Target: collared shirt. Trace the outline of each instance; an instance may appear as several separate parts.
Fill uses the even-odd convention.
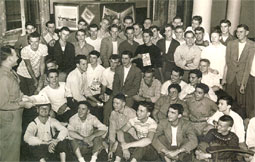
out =
[[[185,44],[184,44],[177,47],[175,52],[174,55],[174,60],[176,64],[176,65],[185,70],[192,70],[198,68],[199,62],[200,60],[201,50],[198,46],[194,45],[191,47],[189,47]],[[192,61],[192,63],[188,64],[187,65],[187,61]]]
[[[109,140],[113,142],[115,142],[116,138],[117,131],[121,129],[129,120],[136,117],[136,112],[135,110],[130,108],[126,106],[125,107],[123,111],[123,112],[112,111],[110,116],[109,123],[110,121],[109,128]],[[130,129],[128,132],[134,137],[136,137],[136,133],[134,129]]]
[[[134,37],[134,41],[136,41],[139,45],[143,45],[144,43],[143,38],[138,39]]]
[[[184,99],[187,95],[193,94],[195,91],[195,87],[190,84],[186,84],[188,85],[185,85],[179,95],[180,99]],[[209,91],[208,94],[204,95],[207,97],[211,99],[212,101],[217,102],[217,96],[213,90],[209,87]]]
[[[89,44],[86,42],[85,43],[82,47],[79,45],[79,42],[75,42],[74,44],[73,42],[75,49],[75,56],[80,55],[84,55],[88,57],[89,53],[94,50],[94,47]]]
[[[101,90],[100,86],[102,81],[102,76],[105,69],[102,65],[98,64],[94,69],[91,65],[92,64],[88,64],[87,73],[86,71],[87,75],[87,82],[91,92],[93,95],[100,94]]]
[[[250,119],[247,130],[246,144],[247,144],[249,148],[254,147],[255,147],[255,117],[251,118],[253,119]]]
[[[214,86],[217,86],[221,88],[220,80],[220,76],[210,72],[209,71],[206,75],[205,72],[202,76],[201,84],[202,83],[203,83],[207,85],[211,88]]]
[[[149,87],[145,82],[143,78],[140,85],[140,87],[138,95],[143,97],[150,98],[152,102],[153,103],[154,103],[158,100],[160,96],[161,82],[159,80],[155,79],[153,79],[152,85]]]
[[[171,80],[166,80],[168,81],[164,82],[161,88],[161,94],[164,95],[168,95],[168,87],[172,84]],[[186,84],[187,86],[187,83],[181,80],[181,82],[179,84],[181,88],[182,90]]]
[[[229,116],[231,116],[233,118],[234,122],[233,127],[232,125],[231,131],[237,135],[239,139],[239,143],[241,143],[245,142],[245,132],[244,128],[243,119],[235,112],[231,110],[230,111]],[[214,121],[216,121],[217,122],[221,116],[225,115],[224,114],[218,110],[218,112],[217,110],[215,114],[214,112],[214,115],[210,117],[207,121],[209,124],[214,125],[213,122]]]
[[[205,97],[202,99],[198,101],[195,99],[194,94],[192,97],[188,98],[186,104],[187,102],[188,110],[187,108],[189,117],[190,120],[195,122],[204,121],[203,118],[207,118],[213,115],[217,110],[218,109],[216,104],[211,100],[209,98]]]
[[[111,67],[109,67],[105,69],[102,75],[102,85],[103,85],[112,90],[112,88],[114,77],[115,72],[114,72],[109,68]]]
[[[36,119],[29,124],[26,130],[24,137],[24,141],[29,144],[29,145],[34,146],[42,144],[42,142],[47,142],[51,141],[56,133],[56,130],[60,132],[59,133],[57,137],[60,141],[62,141],[66,138],[68,134],[68,129],[63,126],[62,126],[60,122],[53,118],[49,117],[46,123],[45,124],[40,121],[38,117]]]
[[[18,109],[20,108],[19,103],[21,101],[22,93],[20,90],[19,83],[19,79],[17,75],[15,72],[8,68],[4,66],[0,66],[0,88],[1,86],[0,95],[0,111],[3,110]]]
[[[48,49],[46,45],[40,44],[36,52],[31,49],[31,45],[29,45],[25,47],[21,50],[21,58],[23,59],[19,65],[17,69],[17,73],[22,76],[26,78],[32,78],[29,73],[25,64],[24,60],[30,60],[31,65],[33,70],[36,77],[39,77],[40,75],[40,65],[41,57],[44,57],[48,55]]]
[[[136,132],[138,139],[144,138],[147,137],[147,136],[149,132],[153,132],[155,133],[157,128],[157,124],[150,116],[145,123],[141,122],[137,117],[134,118],[130,119],[128,122],[129,125],[133,127],[136,131]]]
[[[159,120],[162,119],[168,118],[167,117],[167,112],[168,110],[170,105],[173,104],[181,104],[184,108],[185,110],[187,107],[186,103],[178,98],[176,100],[172,100],[171,101],[170,96],[161,96],[157,101],[155,104],[154,109],[157,109],[159,111],[157,115]]]
[[[96,51],[100,52],[101,42],[102,39],[98,37],[96,38],[98,39],[93,40],[89,37],[88,37],[84,39],[86,40],[85,41],[90,45],[93,46]]]
[[[208,59],[210,62],[210,68],[214,69],[218,71],[221,79],[223,78],[224,70],[226,63],[226,47],[223,45],[222,44],[218,45],[213,45],[211,44],[203,50],[201,54],[201,59]]]
[[[89,88],[88,87],[87,78],[86,73],[81,73],[79,69],[77,68],[75,69],[69,73],[69,74],[66,81],[66,91],[65,96],[68,97],[73,97],[75,100],[80,101],[85,101],[86,99],[85,95],[86,96],[92,96],[92,95]]]
[[[89,113],[86,118],[85,121],[81,121],[81,120],[78,115],[78,113],[71,117],[69,121],[68,128],[69,131],[73,131],[78,133],[84,137],[87,137],[93,134],[95,130],[95,129],[100,130],[107,132],[107,126],[106,126],[99,121],[95,116]]]
[[[119,48],[119,52],[120,54],[125,51],[131,51],[133,54],[132,58],[134,55],[136,50],[139,45],[136,41],[133,41],[133,44],[131,44],[127,41],[129,40],[124,40],[124,41],[120,43]]]

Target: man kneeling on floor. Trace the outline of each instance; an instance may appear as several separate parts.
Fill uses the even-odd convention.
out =
[[[34,157],[41,162],[45,162],[47,160],[52,161],[55,156],[53,155],[59,154],[61,162],[65,162],[66,160],[67,146],[67,141],[64,139],[68,136],[68,131],[65,127],[60,124],[60,122],[53,118],[49,117],[49,113],[51,108],[51,105],[47,103],[48,104],[44,104],[38,105],[37,109],[38,115],[28,126],[25,133],[24,137],[24,141],[29,144],[32,155]],[[58,130],[58,134],[56,138],[55,137],[57,133],[56,133]]]
[[[150,116],[149,118],[150,114],[151,108],[149,104],[142,101],[139,105],[137,112],[137,117],[130,119],[126,125],[119,131],[118,132],[118,139],[120,143],[116,151],[116,158],[115,162],[120,162],[122,157],[133,162],[144,160],[147,161],[154,161],[158,158],[156,150],[153,148],[151,144],[155,133],[157,128],[157,124]],[[136,138],[125,132],[129,132],[127,131],[133,127],[134,128],[136,132]]]
[[[84,157],[83,159],[82,153],[87,153],[91,151],[92,149],[92,157],[90,161],[91,162],[95,162],[97,158],[98,155],[103,148],[103,136],[105,136],[107,132],[108,128],[97,119],[94,115],[90,114],[90,104],[86,101],[80,101],[78,104],[78,113],[71,117],[69,123],[68,128],[70,137],[74,139],[71,142],[72,147],[75,154],[79,162],[85,162]]]

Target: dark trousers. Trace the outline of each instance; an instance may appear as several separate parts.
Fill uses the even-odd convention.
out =
[[[255,77],[250,75],[248,81],[245,91],[245,98],[246,110],[246,114],[248,118],[250,118],[255,117]]]
[[[145,161],[154,161],[158,160],[159,157],[156,151],[152,145],[151,144],[149,145],[144,147],[130,148],[129,149],[131,156],[130,160],[135,159],[138,161],[144,160]],[[137,141],[137,140],[132,137],[129,133],[124,133],[124,138],[126,143]],[[122,149],[120,144],[119,142],[116,152],[116,156],[123,158],[123,154]]]
[[[37,87],[34,86],[34,82],[32,78],[26,78],[20,75],[19,74],[20,84],[20,88],[23,94],[30,96],[33,95]]]
[[[168,141],[166,137],[167,136],[162,135],[158,137],[160,142],[170,151],[174,151],[178,149],[180,149],[176,146],[171,146],[171,145]],[[178,162],[191,162],[192,160],[192,153],[186,153],[184,152],[179,154],[177,159],[170,159],[172,160],[176,160]],[[160,155],[162,160],[164,160],[164,156],[165,156],[162,152]]]
[[[91,147],[89,147],[89,145],[81,140],[76,140],[76,139],[71,141],[71,145],[74,153],[75,151],[76,153],[77,148],[80,148],[81,154],[84,155],[90,153],[94,154],[95,152],[99,152],[103,149],[102,142],[103,141],[102,137],[97,137],[95,138],[94,138],[93,142],[93,146]]]
[[[54,153],[50,153],[48,150],[49,145],[44,144],[37,146],[28,146],[30,147],[30,151],[33,157],[37,160],[39,160],[43,158],[46,160],[56,160],[56,157],[60,155],[59,154],[64,152],[67,153],[68,151],[68,144],[67,140],[62,140],[64,141],[60,141],[55,147],[55,151]]]
[[[73,115],[77,113],[77,109],[72,109],[70,110],[69,110],[60,115],[56,114],[56,119],[61,122],[69,122],[69,120]]]
[[[240,106],[239,109],[241,110],[236,110],[237,112],[241,111],[239,112],[245,112],[245,95],[240,93],[240,86],[237,85],[237,82],[236,77],[233,82],[226,85],[226,91],[228,94],[229,95],[236,101],[238,102],[236,103]],[[244,116],[245,118],[247,114],[244,114]]]

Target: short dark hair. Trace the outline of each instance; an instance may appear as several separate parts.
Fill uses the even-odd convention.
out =
[[[126,98],[124,94],[123,93],[119,93],[117,94],[113,97],[113,101],[115,98],[123,101],[124,102],[126,102]]]
[[[112,28],[117,28],[119,32],[120,28],[118,25],[114,24],[113,24],[109,26],[109,30],[110,32]]]
[[[133,26],[128,26],[125,30],[125,32],[126,34],[128,30],[133,30],[134,32],[134,27]]]
[[[224,115],[220,117],[219,120],[219,121],[228,122],[230,127],[232,127],[234,123],[234,121],[232,117],[228,115]]]
[[[164,25],[164,26],[161,31],[160,34],[164,36],[166,35],[163,33],[165,33],[165,29],[169,27],[173,30],[174,30],[174,26],[171,24],[168,24]]]
[[[195,16],[194,17],[193,15],[192,20],[198,21],[200,25],[202,22],[202,17],[197,15]]]
[[[192,69],[189,73],[189,77],[190,75],[191,74],[195,74],[198,78],[202,78],[202,72],[200,70],[196,69],[193,70]]]
[[[97,24],[92,24],[88,26],[89,31],[90,29],[91,28],[97,28],[98,31],[99,29],[99,28]]]
[[[180,76],[183,76],[184,74],[184,70],[181,68],[177,66],[174,66],[171,72],[172,73],[174,71],[178,73],[179,73]]]
[[[151,25],[149,29],[151,30],[156,29],[158,31],[161,29],[156,25],[152,25],[152,27]]]
[[[243,28],[247,31],[249,31],[249,27],[245,24],[240,24],[237,26],[237,30],[239,28]]]
[[[77,55],[75,58],[75,63],[78,64],[80,63],[80,59],[81,60],[84,59],[82,60],[87,60],[87,57],[84,55]]]
[[[143,32],[143,34],[148,33],[151,38],[153,36],[153,32],[149,29],[145,29]]]
[[[207,59],[201,59],[200,62],[205,62],[209,65],[210,65],[210,61]]]
[[[194,32],[189,30],[190,31],[186,31],[184,34],[185,39],[186,37],[186,35],[189,34],[193,34],[193,37],[195,37],[195,36]]]
[[[142,24],[140,23],[137,23],[133,24],[133,26],[137,25],[137,26],[143,30],[144,30],[144,28]]]
[[[208,85],[207,85],[203,83],[198,83],[196,86],[196,88],[199,88],[203,90],[205,94],[209,92],[209,89]]]
[[[171,108],[178,111],[178,114],[181,114],[182,116],[184,109],[182,104],[176,104],[178,103],[174,104],[171,104],[168,109],[168,112],[170,108]]]
[[[46,22],[46,26],[47,28],[49,24],[54,24],[55,26],[55,22],[51,20]]]
[[[175,30],[179,29],[183,29],[181,30],[185,31],[183,26],[178,25],[178,26],[175,27]]]
[[[202,31],[202,33],[205,33],[205,31],[203,27],[197,27],[196,29],[195,27],[195,32],[198,31]]]
[[[12,56],[12,48],[14,51],[14,48],[8,45],[4,46],[3,45],[0,49],[0,66],[4,60],[5,61],[9,56]]]
[[[115,54],[114,54],[110,56],[109,60],[113,59],[114,60],[120,60],[120,59],[119,55]]]
[[[220,21],[220,26],[223,22],[224,23],[228,24],[229,28],[231,26],[231,22],[227,19],[224,19]]]
[[[26,29],[28,25],[29,27],[29,25],[34,27],[35,29],[35,24],[30,21],[26,22],[25,25]]]
[[[121,56],[126,55],[130,56],[128,57],[131,58],[133,57],[133,53],[130,51],[126,51],[128,50],[124,51],[121,53]]]
[[[48,72],[46,74],[48,78],[49,76],[49,74],[52,73],[57,73],[58,77],[59,75],[59,71],[56,69],[51,69],[46,71]]]
[[[155,72],[153,68],[147,68],[144,73],[152,73],[154,77],[154,75]],[[145,75],[144,74],[144,76],[145,76]]]
[[[124,24],[125,20],[129,19],[132,20],[133,23],[133,17],[128,15],[124,17],[123,22]]]
[[[60,31],[61,32],[64,30],[69,32],[70,34],[70,29],[67,27],[65,26],[61,28]]]
[[[231,96],[227,95],[219,97],[218,101],[222,100],[226,101],[227,105],[228,105],[232,106],[233,104],[233,98]]]
[[[80,32],[84,33],[85,37],[86,35],[86,31],[83,29],[79,29],[75,34],[76,37],[79,31]]]
[[[99,58],[100,57],[100,53],[98,51],[94,50],[92,50],[89,54],[89,56],[94,55],[98,57]]]
[[[181,86],[178,84],[174,84],[176,83],[169,85],[168,88],[168,93],[169,93],[171,88],[175,88],[178,92],[179,94],[181,91]]]
[[[30,40],[30,38],[39,38],[40,40],[40,34],[39,33],[35,31],[35,32],[32,33],[28,35],[28,40]]]
[[[147,112],[151,113],[153,110],[153,105],[150,103],[145,101],[141,101],[138,103],[138,107],[141,106],[145,107],[147,111]]]
[[[220,37],[222,33],[220,28],[221,27],[217,26],[213,28],[211,32],[211,34],[214,33],[216,33],[220,35]]]
[[[77,107],[77,108],[81,105],[86,105],[87,106],[88,110],[91,110],[91,104],[87,101],[79,101]]]

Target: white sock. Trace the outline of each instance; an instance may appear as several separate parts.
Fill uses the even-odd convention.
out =
[[[98,157],[93,155],[91,158],[90,162],[96,162],[97,158]]]
[[[85,162],[84,158],[82,157],[77,160],[80,162]]]

